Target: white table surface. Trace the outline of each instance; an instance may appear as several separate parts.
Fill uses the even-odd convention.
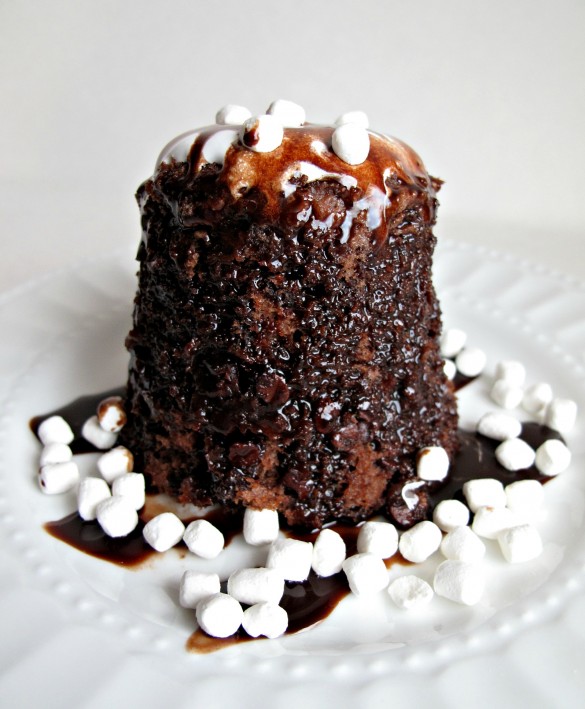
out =
[[[22,0],[0,5],[0,239],[0,293],[78,259],[139,241],[138,212],[132,196],[138,184],[151,174],[158,151],[173,135],[212,121],[217,108],[228,102],[241,103],[260,113],[273,98],[284,97],[303,103],[311,120],[328,123],[345,109],[365,109],[374,128],[403,138],[421,154],[430,172],[444,179],[437,235],[482,244],[523,256],[578,277],[585,277],[583,189],[585,92],[585,4],[581,0],[469,2],[462,0],[404,2],[336,0],[278,3],[267,0],[162,3],[139,0],[116,1]]]

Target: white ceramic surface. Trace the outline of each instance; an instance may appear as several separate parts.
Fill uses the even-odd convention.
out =
[[[585,651],[585,476],[585,445],[582,414],[568,440],[574,456],[570,470],[546,486],[547,514],[538,524],[546,546],[541,559],[518,566],[506,565],[492,547],[488,555],[489,581],[485,599],[473,609],[460,607],[437,598],[422,613],[399,612],[383,594],[372,603],[348,597],[322,625],[294,637],[243,644],[206,656],[188,654],[183,647],[193,625],[192,615],[177,606],[177,582],[187,562],[172,551],[134,572],[95,560],[53,539],[42,530],[42,522],[62,516],[72,509],[72,499],[44,497],[35,484],[38,446],[26,426],[29,418],[84,393],[97,392],[123,382],[126,364],[123,340],[129,326],[134,280],[132,254],[124,250],[27,284],[0,299],[0,327],[5,342],[0,353],[0,614],[0,706],[27,706],[40,701],[43,707],[162,706],[298,706],[375,707],[412,702],[435,707],[502,706],[581,707],[585,684],[582,655]],[[585,286],[579,282],[486,249],[445,242],[437,254],[436,280],[446,324],[466,328],[471,342],[487,350],[491,368],[501,358],[519,358],[527,365],[529,382],[549,380],[558,395],[574,397],[585,412]],[[467,427],[488,407],[489,372],[461,393],[461,423]],[[228,568],[241,562],[243,547],[235,544],[222,562]],[[416,568],[429,579],[435,560]],[[88,469],[94,462],[88,455],[82,465]]]

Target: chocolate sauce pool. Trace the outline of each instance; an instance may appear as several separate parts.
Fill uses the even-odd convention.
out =
[[[138,527],[126,538],[114,539],[106,536],[97,522],[85,522],[75,513],[57,521],[44,524],[46,531],[56,538],[91,556],[129,568],[135,568],[157,554],[143,539],[142,530],[147,520],[164,510],[153,509],[153,504],[149,500],[141,512]],[[534,479],[544,483],[550,479],[540,474],[535,466],[516,472],[507,471],[496,461],[495,452],[498,442],[477,434],[460,431],[460,450],[451,468],[447,482],[429,484],[426,489],[434,506],[444,499],[463,499],[462,488],[466,481],[479,478],[496,478],[506,485],[519,479]],[[286,582],[284,594],[280,604],[287,612],[289,618],[288,635],[308,628],[324,620],[350,591],[345,575],[341,572],[323,579],[312,572],[304,583]],[[61,408],[30,420],[30,427],[35,436],[42,421],[54,415],[60,415],[70,424],[76,437],[71,447],[75,454],[97,450],[81,437],[81,428],[86,419],[95,414],[99,401],[109,396],[124,395],[124,389],[118,388],[100,394],[81,397]],[[252,639],[242,630],[227,639],[212,638],[197,629],[185,644],[189,651],[206,653]],[[203,516],[223,533],[227,545],[242,530],[243,514],[220,510],[212,510]],[[520,437],[535,449],[548,439],[563,439],[558,432],[538,423],[524,423]],[[353,525],[336,524],[331,527],[341,535],[346,544],[348,557],[355,553],[359,528]],[[313,542],[318,532],[303,534],[295,532],[291,536]],[[386,561],[387,568],[396,563],[408,563],[398,554]],[[456,382],[458,389],[472,380]]]

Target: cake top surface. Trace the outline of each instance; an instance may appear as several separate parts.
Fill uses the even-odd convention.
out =
[[[426,192],[432,199],[441,182],[430,178],[418,154],[404,142],[369,129],[367,116],[359,110],[341,115],[333,125],[319,125],[306,122],[303,108],[288,101],[273,101],[266,114],[252,116],[245,107],[229,105],[218,111],[215,124],[183,133],[166,145],[159,156],[156,165],[157,172],[163,163],[189,162],[189,176],[196,177],[210,165],[219,166],[218,179],[224,183],[235,200],[252,189],[260,190],[266,198],[265,214],[269,220],[276,217],[283,200],[289,198],[302,185],[319,180],[335,181],[353,192],[353,216],[366,209],[368,227],[381,239],[391,216],[401,211],[404,204],[404,194]],[[342,238],[342,242],[348,238],[347,229]]]

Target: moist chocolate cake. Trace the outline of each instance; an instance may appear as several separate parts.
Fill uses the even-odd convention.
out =
[[[164,149],[154,175],[136,193],[142,213],[143,238],[138,253],[140,268],[133,327],[126,341],[131,356],[127,389],[128,420],[122,438],[154,486],[185,503],[277,509],[290,525],[317,528],[335,520],[359,521],[379,511],[404,527],[429,513],[423,486],[417,490],[418,504],[410,510],[402,493],[405,484],[416,481],[416,454],[423,446],[442,445],[452,459],[457,447],[457,411],[452,387],[445,377],[438,342],[441,327],[440,310],[431,280],[436,195],[442,182],[428,175],[418,155],[403,143],[354,124],[346,135],[337,127],[304,123],[283,129],[274,117],[261,116],[239,125],[215,125],[181,136]],[[356,157],[352,135],[366,142],[365,155]]]

